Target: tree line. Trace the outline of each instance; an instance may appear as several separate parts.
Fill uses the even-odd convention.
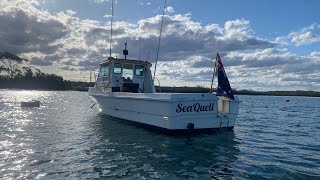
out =
[[[88,90],[88,87],[93,86],[93,83],[85,82],[78,82],[66,80],[63,79],[63,77],[53,74],[37,73],[35,74],[31,72],[27,73],[29,74],[18,74],[11,77],[3,75],[0,76],[0,89],[19,89],[40,90],[73,90],[84,91]]]
[[[320,92],[314,91],[305,91],[301,90],[293,91],[259,91],[247,90],[245,89],[241,90],[233,89],[233,93],[237,95],[261,95],[280,96],[303,96],[316,97],[320,97]],[[212,90],[209,88],[199,86],[195,87],[189,87],[185,86],[181,87],[167,87],[169,86],[160,87],[156,86],[157,93],[158,92],[162,92],[181,93],[208,93]],[[215,88],[211,91],[215,92],[216,92],[216,88]]]
[[[92,83],[84,82],[77,82],[65,80],[62,77],[55,74],[49,74],[41,72],[40,69],[30,67],[25,63],[29,61],[14,54],[8,52],[4,52],[0,54],[0,89],[8,88],[11,89],[24,89],[47,90],[86,90],[86,87],[92,86]]]

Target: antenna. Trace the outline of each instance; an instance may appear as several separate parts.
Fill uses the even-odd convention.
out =
[[[163,21],[165,12],[166,4],[166,0],[165,0],[164,4],[162,17],[160,31],[159,39],[158,44],[156,59],[155,66],[154,76],[153,76],[155,80],[156,71],[157,63],[159,54],[160,44],[162,33]]]
[[[112,47],[112,41],[113,29],[113,25],[114,11],[114,0],[112,0],[112,8],[111,23],[111,30],[110,45],[110,52],[109,56],[111,59]]]
[[[125,55],[125,59],[126,61],[126,57],[128,54],[127,45],[127,41],[125,44],[125,49],[123,51],[123,55]]]

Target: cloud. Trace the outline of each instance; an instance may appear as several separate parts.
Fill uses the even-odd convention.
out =
[[[66,10],[66,13],[71,16],[75,16],[77,13],[77,12],[70,10]]]
[[[216,24],[209,24],[203,27],[200,23],[191,20],[190,14],[183,15],[179,14],[170,16],[166,15],[164,20],[162,37],[161,42],[161,51],[166,53],[162,55],[162,60],[179,60],[192,55],[201,55],[206,57],[210,57],[214,56],[214,52],[218,49],[222,51],[250,50],[268,48],[275,46],[275,44],[268,41],[256,38],[250,34],[250,28],[248,27],[249,21],[241,20],[230,21],[226,22],[224,28]],[[161,21],[161,15],[138,21],[139,28],[143,33],[142,38],[154,41],[159,35],[159,29]],[[147,47],[151,47],[156,48],[149,43]]]
[[[292,33],[290,35],[291,39],[291,43],[292,42],[298,45],[299,47],[299,45],[315,43],[316,42],[320,42],[320,35],[314,33],[310,31],[306,31],[308,32],[304,32],[298,33],[300,32],[296,33],[298,32]]]
[[[276,43],[282,45],[289,45],[288,38],[284,37],[276,37],[275,42]]]
[[[300,30],[293,32],[289,33],[287,36],[277,37],[275,41],[276,42],[280,44],[287,45],[288,45],[291,43],[295,44],[297,46],[305,45],[309,44],[316,43],[320,42],[320,24],[314,23],[309,26],[305,27]]]
[[[67,33],[67,28],[64,24],[60,22],[54,17],[45,12],[41,12],[33,6],[35,2],[31,1],[30,3],[17,1],[2,1],[0,5],[1,9],[0,14],[0,20],[1,24],[3,24],[0,28],[0,43],[1,41],[0,48],[3,51],[7,51],[20,54],[20,53],[35,52],[37,51],[45,53],[52,53],[62,46],[54,42],[64,37]]]
[[[26,3],[23,1],[16,1],[24,4],[25,8],[17,6],[6,0],[2,5],[6,7],[1,12],[0,21],[8,24],[9,28],[0,28],[0,32],[4,34],[3,39],[2,49],[16,53],[21,54],[32,52],[39,52],[45,55],[38,56],[34,54],[36,60],[30,62],[39,65],[49,65],[53,64],[41,62],[47,60],[51,62],[48,57],[54,57],[55,63],[65,63],[72,61],[81,65],[86,65],[83,61],[96,62],[107,57],[110,37],[109,23],[103,23],[93,20],[81,20],[75,16],[77,12],[69,10],[55,14],[50,14],[45,11],[41,11],[30,3]],[[190,14],[179,14],[171,16],[166,15],[164,22],[163,33],[160,50],[167,53],[161,54],[161,60],[170,61],[175,61],[183,59],[187,57],[200,55],[208,59],[213,56],[213,49],[218,49],[222,51],[231,51],[235,50],[265,48],[274,45],[270,42],[261,40],[250,35],[249,25],[249,21],[243,20],[227,21],[224,27],[214,24],[209,24],[203,27],[200,23],[191,20]],[[137,47],[140,39],[140,53],[145,59],[149,51],[151,52],[150,59],[154,62],[156,52],[161,20],[161,15],[141,20],[136,24],[125,22],[115,22],[113,34],[113,55],[120,57],[124,43],[128,40],[129,54],[131,58],[138,58],[138,48],[130,48]],[[92,60],[93,53],[96,60]],[[174,9],[168,6],[169,11]]]
[[[103,17],[108,19],[112,17],[112,15],[106,14],[108,15],[104,15]]]
[[[105,3],[111,1],[109,0],[91,0],[89,1],[93,2],[97,4],[100,4]]]
[[[149,2],[143,2],[142,0],[138,0],[137,3],[138,5],[143,6],[147,5],[151,5],[151,3]]]
[[[264,91],[269,90],[295,90],[299,89],[306,90],[319,90],[320,86],[319,81],[320,73],[319,69],[320,65],[320,52],[312,52],[311,54],[304,56],[300,56],[292,53],[285,49],[268,48],[263,50],[256,50],[249,52],[234,51],[232,52],[224,52],[220,53],[224,65],[232,87],[239,89],[251,89]],[[201,56],[194,56],[179,63],[167,62],[164,67],[158,67],[160,76],[167,76],[174,77],[175,81],[169,78],[162,79],[163,82],[170,83],[189,82],[194,85],[194,83],[208,86],[212,77],[212,73],[214,64],[214,57],[208,58]]]
[[[53,62],[48,61],[44,61],[44,59],[43,58],[35,57],[31,59],[31,64],[39,66],[49,66],[53,64]]]
[[[299,63],[300,59],[301,58],[289,52],[285,49],[277,49],[269,48],[261,51],[256,51],[252,53],[247,53],[231,52],[229,53],[225,56],[226,64],[229,64],[231,66],[237,66],[241,65],[246,67],[249,68],[253,68],[260,67],[258,68],[268,67],[272,68],[275,66],[277,66],[289,64],[294,64]]]
[[[315,24],[285,37],[279,37],[274,41],[267,40],[256,36],[250,25],[250,21],[245,19],[238,19],[227,21],[221,25],[213,23],[203,24],[192,19],[191,14],[174,14],[174,9],[169,10],[170,5],[167,9],[173,14],[164,16],[164,21],[161,41],[157,76],[164,85],[183,85],[195,86],[199,85],[210,86],[216,50],[218,50],[226,68],[231,84],[236,88],[263,90],[270,89],[284,89],[290,87],[320,90],[320,86],[317,79],[319,79],[320,53],[316,51],[304,56],[294,54],[287,49],[279,49],[278,45],[288,43],[304,44],[308,42],[317,42],[317,38],[319,26]],[[0,23],[6,26],[0,26],[0,49],[18,54],[29,59],[31,65],[40,66],[45,69],[53,69],[58,74],[60,73],[66,77],[78,77],[74,74],[98,68],[100,62],[109,56],[110,23],[87,19],[81,19],[76,16],[77,12],[69,10],[53,14],[41,10],[37,1],[29,1],[19,0],[13,1],[5,0],[0,2]],[[114,26],[112,46],[112,56],[121,58],[125,42],[128,42],[129,58],[136,59],[140,56],[143,61],[148,57],[151,63],[155,62],[161,20],[162,16],[159,15],[143,19],[135,23],[120,21],[114,22]],[[98,3],[103,3],[108,1],[94,1]],[[309,83],[305,82],[304,77]]]
[[[169,6],[165,8],[165,12],[168,13],[174,13],[175,11],[173,7],[171,6]]]
[[[73,66],[64,65],[57,68],[59,69],[69,71],[78,71],[79,69],[78,68]]]

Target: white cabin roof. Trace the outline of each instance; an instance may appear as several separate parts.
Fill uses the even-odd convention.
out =
[[[103,65],[109,64],[113,62],[122,63],[122,64],[125,63],[140,65],[146,65],[151,67],[153,65],[150,62],[146,61],[137,60],[129,59],[120,59],[116,58],[118,59],[111,57],[110,59],[110,57],[106,60],[104,60],[101,64],[100,62],[100,66]]]

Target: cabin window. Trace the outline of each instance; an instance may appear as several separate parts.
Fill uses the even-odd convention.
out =
[[[138,76],[143,76],[144,71],[144,67],[140,65],[136,65],[135,68],[135,75]]]
[[[101,66],[99,76],[102,77],[100,76],[104,77],[109,76],[109,65],[103,65],[105,66]]]
[[[132,80],[133,78],[133,65],[131,64],[123,64],[123,78],[127,80]]]
[[[114,66],[114,74],[121,74],[122,72],[122,65],[119,63],[115,63]]]

